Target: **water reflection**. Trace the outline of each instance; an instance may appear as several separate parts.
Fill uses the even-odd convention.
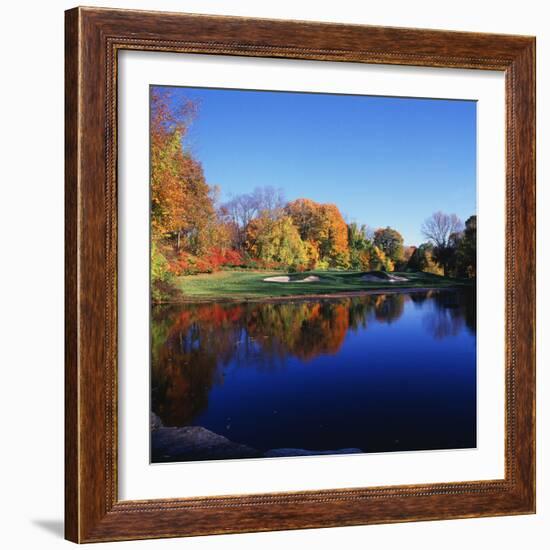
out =
[[[445,448],[471,445],[475,434],[475,298],[472,292],[444,291],[423,291],[321,300],[260,302],[256,303],[202,303],[154,307],[152,327],[152,409],[165,426],[201,425],[218,432],[232,425],[232,438],[257,447],[275,448],[278,444],[331,449],[342,440],[343,446],[366,448],[357,442],[326,434],[326,425],[357,415],[386,415],[390,424],[392,414],[406,406],[415,407],[415,398],[404,387],[420,385],[422,395],[432,386],[451,359],[445,356],[467,346],[468,354],[461,359],[469,374],[458,409],[470,408],[455,422],[468,422],[467,435],[452,435],[447,442],[426,443],[426,438],[405,444],[412,448]],[[275,423],[267,416],[261,427],[248,421],[248,417],[260,421],[270,407],[280,416]],[[422,406],[437,415],[437,397],[431,396],[422,399]],[[373,434],[385,431],[370,427],[370,450],[379,450],[389,442],[374,443]],[[446,391],[459,391],[448,386],[447,376],[434,391],[444,397]],[[380,395],[386,395],[384,404],[394,407],[391,413],[376,406]],[[426,371],[432,362],[440,369],[429,379]],[[303,424],[299,435],[290,423]],[[306,397],[300,387],[317,393]],[[270,429],[274,432],[273,443],[265,432]],[[411,365],[411,370],[402,372],[403,363]],[[330,404],[332,417],[322,409]],[[428,415],[417,420],[429,424]],[[336,428],[340,433],[353,431]],[[294,436],[285,438],[285,432]]]
[[[476,318],[475,297],[473,293],[443,292],[438,292],[433,295],[434,306],[423,318],[423,322],[426,329],[437,339],[443,339],[449,337],[458,335],[465,325],[474,335],[476,330]],[[411,299],[416,299],[412,294]]]

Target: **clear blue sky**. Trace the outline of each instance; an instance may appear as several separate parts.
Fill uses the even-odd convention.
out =
[[[287,200],[305,197],[323,203],[335,203],[347,220],[367,224],[372,228],[391,226],[401,232],[407,244],[419,244],[425,240],[419,231],[423,220],[436,210],[457,214],[463,221],[476,212],[476,103],[471,101],[399,98],[367,96],[190,88],[169,88],[174,102],[187,98],[199,103],[198,113],[183,143],[202,164],[209,184],[221,186],[222,201],[238,194],[249,192],[256,186],[271,186],[282,189]]]

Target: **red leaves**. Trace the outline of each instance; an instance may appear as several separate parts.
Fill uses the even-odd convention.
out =
[[[241,252],[236,250],[229,249],[211,248],[202,256],[195,256],[182,250],[173,260],[169,262],[169,270],[175,275],[189,275],[203,273],[211,273],[219,270],[225,267],[239,267],[244,265],[245,261]]]

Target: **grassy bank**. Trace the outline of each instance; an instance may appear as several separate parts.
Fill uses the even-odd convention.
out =
[[[182,293],[182,300],[208,300],[215,299],[238,300],[310,295],[346,293],[380,289],[415,288],[441,288],[473,285],[472,281],[448,278],[423,272],[411,273],[392,273],[396,275],[406,277],[407,281],[392,282],[386,281],[366,281],[362,279],[364,272],[328,271],[312,271],[291,275],[291,283],[277,283],[264,281],[265,277],[280,276],[282,272],[258,271],[222,271],[218,273],[179,277],[176,281],[176,286]],[[318,276],[320,281],[300,283],[296,281],[309,276]]]

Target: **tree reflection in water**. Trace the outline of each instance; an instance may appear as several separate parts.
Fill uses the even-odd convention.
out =
[[[296,300],[248,303],[201,303],[154,307],[152,315],[152,408],[166,426],[185,426],[207,409],[209,395],[215,384],[223,385],[228,368],[254,367],[268,370],[284,368],[286,358],[295,357],[305,364],[320,356],[338,354],[348,334],[361,330],[367,330],[371,323],[392,324],[400,319],[407,303],[422,309],[422,324],[435,340],[455,335],[465,326],[475,335],[475,296],[470,292],[442,291],[423,291],[419,292],[371,295],[356,297],[315,300]]]
[[[435,292],[431,291],[434,307],[427,312],[423,320],[425,328],[432,334],[435,339],[443,339],[450,336],[455,336],[466,326],[469,331],[475,335],[476,331],[476,322],[475,291],[465,292]]]

